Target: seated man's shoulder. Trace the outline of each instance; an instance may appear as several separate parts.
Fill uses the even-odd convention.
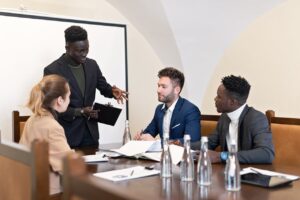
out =
[[[246,115],[246,116],[251,117],[265,117],[265,114],[264,113],[260,111],[255,109],[256,108],[250,107],[249,107],[247,112]]]
[[[182,105],[187,108],[195,108],[199,109],[195,104],[188,100],[184,98],[180,98],[182,99]]]
[[[162,110],[163,109],[163,105],[165,104],[159,104],[157,105],[155,110],[157,111],[155,112]]]
[[[246,121],[250,123],[256,123],[260,122],[260,124],[264,124],[268,123],[268,120],[265,114],[260,111],[257,110],[252,107],[249,107],[248,111],[247,112],[244,117],[244,121]]]

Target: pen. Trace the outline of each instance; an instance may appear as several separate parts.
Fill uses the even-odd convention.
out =
[[[130,175],[131,177],[134,173],[134,170],[132,170]]]
[[[142,128],[140,134],[140,139],[138,140],[141,140],[142,135],[144,131],[143,130]]]
[[[92,110],[93,110],[95,102],[94,104],[93,102],[92,106]],[[90,120],[90,116],[89,114],[88,120]]]

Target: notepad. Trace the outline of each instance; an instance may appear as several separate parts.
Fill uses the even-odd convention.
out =
[[[127,157],[131,157],[139,159],[139,158],[143,159],[147,159],[159,162],[161,157],[161,151],[159,152],[148,152],[149,149],[151,149],[152,145],[156,143],[158,141],[142,141],[132,140],[134,141],[130,141],[118,149],[111,149],[110,151],[116,152],[122,155]],[[171,144],[170,147],[169,145],[173,165],[177,165],[180,162],[183,154],[184,149],[183,147]]]
[[[110,105],[107,105],[98,103],[94,103],[93,109],[96,110],[100,110],[99,112],[97,121],[100,123],[106,124],[109,125],[114,126],[120,114],[122,109],[114,107]]]
[[[251,167],[249,167],[244,169],[240,172],[241,176],[241,182],[245,183],[269,188],[282,186],[290,184],[293,181],[299,179],[299,178],[300,177],[287,174],[279,173],[267,170],[264,170]]]
[[[105,153],[100,153],[102,154],[88,155],[82,156],[84,160],[86,163],[97,162],[104,162],[108,161],[108,158]]]
[[[112,181],[122,181],[131,179],[135,179],[137,178],[150,176],[159,174],[160,172],[159,170],[151,169],[146,169],[145,167],[141,166],[134,166],[136,167],[125,168],[127,169],[116,170],[105,172],[95,173],[94,176],[106,179]]]

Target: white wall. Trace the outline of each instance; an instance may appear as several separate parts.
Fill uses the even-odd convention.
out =
[[[300,118],[300,81],[299,77],[300,71],[300,11],[300,2],[296,0],[291,0],[283,3],[261,16],[256,18],[234,41],[224,53],[222,58],[217,65],[213,75],[205,93],[202,107],[206,109],[206,112],[210,113],[215,111],[212,100],[216,93],[216,89],[220,82],[221,77],[225,75],[232,74],[241,75],[247,78],[252,86],[249,98],[249,104],[264,112],[268,109],[274,110],[277,116],[294,117]]]
[[[116,10],[104,1],[91,0],[89,3],[84,3],[79,0],[70,0],[62,1],[58,0],[44,1],[28,1],[24,0],[20,1],[12,0],[2,0],[0,3],[0,8],[19,9],[20,5],[31,11],[42,13],[46,13],[70,17],[74,17],[90,19],[94,21],[120,23],[127,24],[128,46],[129,88],[130,97],[129,106],[129,118],[131,122],[132,133],[145,127],[151,119],[153,115],[154,109],[157,103],[156,94],[156,79],[157,72],[162,65],[160,60],[156,55],[152,48],[145,39],[127,20]],[[3,130],[1,123],[0,127],[3,137],[7,139],[11,139],[11,129]],[[11,113],[1,113],[1,115],[6,115],[11,116]],[[19,76],[23,76],[23,74],[19,74]],[[4,85],[8,83],[0,83]],[[145,107],[149,108],[151,109],[145,109]],[[9,86],[7,89],[10,90]]]

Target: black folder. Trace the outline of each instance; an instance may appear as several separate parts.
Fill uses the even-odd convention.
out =
[[[280,176],[270,176],[261,174],[253,173],[246,173],[248,174],[241,175],[241,182],[249,184],[257,185],[258,186],[265,187],[269,188],[282,186],[290,184],[293,180],[287,179],[286,177]]]
[[[109,125],[114,126],[120,114],[122,109],[113,107],[113,106],[109,104],[105,104],[95,103],[93,107],[94,110],[99,110],[97,122]]]

